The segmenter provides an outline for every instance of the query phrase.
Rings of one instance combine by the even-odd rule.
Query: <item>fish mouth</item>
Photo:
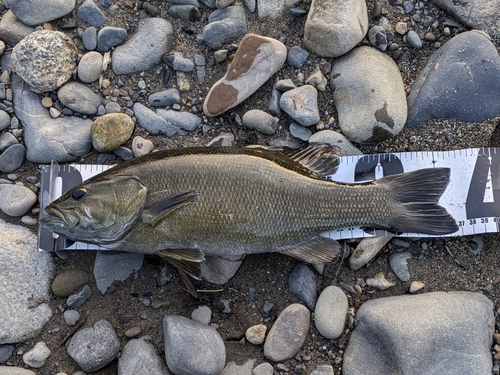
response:
[[[60,210],[50,205],[45,208],[45,211],[51,216],[42,219],[42,223],[50,228],[59,228],[63,227],[68,228],[73,228],[79,223],[79,219],[73,215],[68,211]]]

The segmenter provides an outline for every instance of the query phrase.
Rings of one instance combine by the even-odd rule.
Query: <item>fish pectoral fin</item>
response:
[[[152,227],[156,227],[160,221],[173,211],[179,208],[188,204],[196,201],[198,196],[197,191],[187,191],[185,192],[179,193],[171,195],[161,200],[155,202],[145,208],[142,214],[142,220],[146,223],[151,224]]]
[[[332,239],[325,237],[317,236],[310,240],[294,245],[288,246],[278,251],[281,253],[287,255],[308,263],[315,264],[321,264],[331,262],[337,259],[340,253],[340,246],[338,242]]]
[[[195,249],[169,249],[165,250],[162,250],[156,253],[164,259],[185,272],[185,273],[198,280],[201,280],[201,270],[200,263],[205,260],[204,254],[201,250]]]
[[[284,149],[283,152],[289,157],[315,173],[320,177],[325,177],[329,175],[334,174],[339,164],[338,155],[332,147],[326,144],[312,143],[306,147],[299,149]]]

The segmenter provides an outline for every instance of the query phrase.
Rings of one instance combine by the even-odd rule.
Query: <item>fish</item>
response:
[[[302,149],[271,149],[264,147],[200,147],[158,151],[122,163],[87,180],[69,190],[44,209],[50,215],[42,220],[42,224],[51,231],[72,240],[96,244],[110,250],[159,255],[193,277],[200,278],[200,263],[208,256],[242,256],[255,253],[274,252],[288,255],[305,262],[316,264],[331,262],[339,257],[340,247],[337,241],[319,234],[334,229],[357,226],[384,229],[395,233],[404,232],[438,235],[450,234],[459,230],[455,220],[438,202],[450,180],[450,168],[431,168],[387,176],[371,182],[356,184],[339,184],[325,177],[335,173],[339,163],[335,150],[325,144],[312,144]]]

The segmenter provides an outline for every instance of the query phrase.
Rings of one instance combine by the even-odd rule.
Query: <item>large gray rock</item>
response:
[[[471,28],[482,30],[488,33],[492,36],[499,37],[500,35],[500,25],[498,19],[500,12],[500,2],[487,0],[469,0],[465,1],[447,0],[430,0],[435,4],[442,8],[463,23]]]
[[[17,18],[25,24],[31,26],[39,25],[56,19],[64,16],[72,11],[75,7],[76,0],[39,0],[35,1],[29,0],[6,0],[5,4],[13,13]]]
[[[219,375],[224,367],[226,359],[226,352],[223,340],[217,331],[213,328],[207,325],[199,323],[185,317],[173,315],[167,315],[163,320],[163,328],[165,347],[165,359],[168,367],[175,375]]]
[[[466,292],[435,292],[411,296],[407,295],[370,300],[361,306],[357,314],[357,325],[352,334],[345,352],[343,362],[343,375],[377,375],[400,374],[425,375],[460,374],[490,374],[492,367],[491,347],[495,321],[493,311],[493,303],[486,297],[478,293]]]
[[[225,76],[215,83],[210,90],[205,99],[203,106],[204,114],[211,117],[222,113],[234,107],[249,97],[277,71],[282,67],[286,59],[287,51],[284,44],[274,39],[253,34],[247,34],[242,40]]]
[[[203,32],[204,40],[208,47],[214,50],[220,49],[225,43],[229,43],[247,32],[247,28],[244,8],[240,6],[231,6],[224,9],[219,9],[211,13],[208,20],[209,24],[204,27]]]
[[[337,57],[346,53],[356,46],[364,37],[368,30],[368,21],[367,8],[365,0],[312,0],[307,19],[304,28],[304,43],[307,49],[317,55],[327,57]]]
[[[95,323],[92,327],[84,328],[75,333],[68,343],[66,349],[69,356],[78,363],[78,364],[85,372],[94,372],[104,367],[116,358],[120,348],[120,342],[112,325],[107,320],[103,319]]]
[[[36,30],[32,27],[28,26],[23,23],[15,17],[11,10],[9,10],[3,14],[0,20],[0,39],[9,45],[14,46],[18,43],[25,37]]]
[[[163,360],[158,354],[158,348],[153,344],[152,339],[148,334],[137,339],[130,339],[124,347],[118,362],[118,375],[135,375],[140,374],[163,375],[167,375],[171,374]]]
[[[27,36],[15,46],[12,52],[12,64],[17,74],[36,92],[48,92],[57,89],[70,79],[77,63],[76,61],[78,52],[77,48],[70,37],[60,31],[41,30],[32,33]]]
[[[360,47],[333,62],[330,84],[332,88],[335,105],[337,109],[339,125],[343,133],[349,140],[360,143],[372,143],[381,142],[390,138],[399,132],[404,126],[407,116],[407,110],[406,95],[403,80],[396,64],[389,56],[371,47]]]
[[[50,163],[52,159],[58,162],[66,162],[73,161],[77,158],[85,155],[91,150],[92,146],[90,131],[92,120],[69,116],[62,118],[53,119],[49,114],[48,110],[42,106],[40,99],[35,93],[28,89],[24,88],[22,81],[17,75],[12,75],[12,88],[14,96],[14,106],[15,114],[22,124],[24,129],[24,140],[26,148],[26,157],[29,161],[37,163]]]
[[[455,36],[433,54],[426,65],[412,85],[410,94],[408,98],[408,116],[407,127],[413,127],[434,117],[444,117],[453,118],[467,122],[480,122],[500,114],[500,58],[496,48],[484,33],[476,31],[470,31]]]
[[[26,228],[10,224],[0,219],[0,233],[2,233],[2,241],[0,241],[0,264],[2,264],[2,272],[0,272],[0,284],[3,288],[0,297],[0,345],[8,343],[16,343],[35,338],[41,331],[52,315],[52,310],[48,304],[50,300],[50,282],[54,275],[55,269],[50,253],[38,251],[36,235]]]
[[[139,21],[138,29],[134,35],[123,45],[116,47],[112,55],[112,70],[117,75],[127,74],[139,72],[147,70],[158,64],[163,56],[168,52],[173,45],[174,41],[172,25],[167,21],[161,18],[146,18]]]

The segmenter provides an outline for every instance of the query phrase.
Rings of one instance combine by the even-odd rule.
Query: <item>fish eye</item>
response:
[[[72,194],[72,197],[77,200],[79,200],[86,194],[86,190],[82,188],[77,188],[79,189],[74,190]]]

